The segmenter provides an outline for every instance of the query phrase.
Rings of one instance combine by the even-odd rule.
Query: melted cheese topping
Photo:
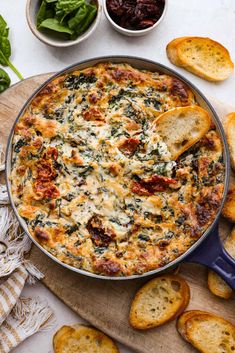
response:
[[[169,152],[164,142],[155,134],[151,133],[151,125],[158,115],[174,107],[192,105],[196,104],[193,94],[186,85],[174,78],[154,72],[141,71],[124,64],[104,63],[54,79],[34,98],[16,125],[13,143],[11,180],[13,197],[19,213],[24,218],[33,237],[48,251],[62,261],[78,268],[100,274],[126,276],[146,272],[165,265],[186,251],[203,233],[211,223],[219,207],[223,191],[224,168],[222,161],[222,146],[216,130],[210,130],[204,138],[176,161],[171,161]]]

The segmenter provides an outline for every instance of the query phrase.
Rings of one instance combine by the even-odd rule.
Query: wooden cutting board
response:
[[[66,269],[52,261],[34,246],[33,247],[30,256],[32,261],[45,275],[42,282],[67,305],[73,310],[93,325],[102,330],[119,341],[125,344],[138,352],[145,353],[184,353],[195,352],[192,346],[183,341],[175,330],[175,322],[169,323],[159,328],[149,330],[145,332],[139,332],[129,327],[128,318],[130,303],[137,289],[149,279],[145,279],[124,281],[107,281],[94,279],[82,276]],[[219,299],[212,295],[207,288],[207,270],[201,266],[192,264],[183,264],[180,269],[180,273],[189,283],[191,290],[191,298],[189,309],[195,309],[208,310],[218,314],[235,323],[235,298],[228,300]],[[51,74],[45,74],[30,78],[13,86],[4,93],[0,95],[0,143],[6,143],[10,130],[19,110],[21,109],[26,100],[38,86],[48,78]],[[211,99],[211,101],[218,113],[221,117],[235,109]],[[231,225],[221,220],[220,231],[222,237],[226,236],[231,229]]]

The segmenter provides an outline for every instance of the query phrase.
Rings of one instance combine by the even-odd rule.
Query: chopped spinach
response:
[[[143,234],[139,234],[138,237],[139,240],[145,241],[149,241],[150,239],[151,238],[147,235]]]
[[[166,232],[165,237],[165,239],[171,239],[175,234],[175,233],[171,231],[167,231],[169,232]]]
[[[144,102],[147,107],[151,107],[152,105],[156,110],[160,110],[159,109],[161,105],[161,102],[160,102],[155,98],[146,98],[144,101]]]
[[[182,215],[183,216],[179,216],[178,219],[175,220],[175,223],[179,226],[180,226],[185,222],[186,218],[186,216]]]
[[[22,147],[26,145],[27,144],[26,140],[22,139],[20,139],[14,146],[14,151],[17,153],[19,153]]]
[[[83,73],[82,72],[79,76],[75,75],[71,75],[66,78],[64,82],[64,86],[69,89],[78,89],[84,84],[92,84],[96,82],[97,80],[97,78],[95,76],[91,75],[86,75]]]
[[[0,93],[1,93],[7,89],[10,85],[11,81],[9,75],[2,69],[0,69]]]
[[[74,199],[75,195],[76,194],[70,193],[65,196],[63,198],[68,201],[72,201]]]
[[[71,225],[66,226],[66,232],[69,236],[70,235],[78,230],[80,225],[82,224],[78,223],[71,226]]]
[[[85,177],[91,173],[94,169],[92,166],[88,165],[83,165],[85,166],[81,166],[77,167],[77,171],[76,169],[78,175],[81,176]]]

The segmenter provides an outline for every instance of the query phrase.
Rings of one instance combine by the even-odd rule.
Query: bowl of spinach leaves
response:
[[[26,9],[26,15],[28,24],[33,34],[40,40],[46,44],[57,47],[65,47],[77,44],[89,37],[95,30],[100,20],[101,14],[101,0],[27,0]]]

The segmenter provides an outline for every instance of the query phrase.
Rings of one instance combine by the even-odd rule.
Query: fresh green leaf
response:
[[[59,1],[57,0],[44,0],[48,3],[53,3]]]
[[[8,37],[9,33],[9,28],[5,28],[2,34],[2,36]]]
[[[4,32],[7,26],[7,24],[1,15],[0,16],[0,34],[1,36]]]
[[[9,39],[6,37],[1,37],[0,40],[0,49],[3,53],[5,57],[5,58],[9,59],[11,55],[11,47]]]
[[[84,19],[81,25],[76,31],[77,35],[79,35],[85,32],[93,21],[97,13],[97,7],[95,5],[87,4],[88,14]]]
[[[16,69],[9,59],[10,59],[11,53],[11,47],[10,42],[8,38],[9,32],[9,28],[7,28],[7,24],[1,15],[0,16],[0,63],[5,66],[9,66],[16,75],[22,80],[23,78],[19,71]]]
[[[0,68],[0,93],[1,93],[7,89],[10,85],[11,81],[9,76],[4,70]]]
[[[69,20],[68,23],[69,28],[75,30],[81,23],[86,16],[87,14],[87,8],[84,3],[84,5],[80,7],[76,13],[76,15]]]
[[[41,26],[40,25],[46,18],[47,4],[45,0],[43,0],[40,6],[39,10],[37,14],[37,20],[36,18],[37,23],[37,27]]]
[[[69,14],[76,10],[85,3],[84,0],[58,0],[58,1],[56,4],[56,16],[61,20],[63,19]]]
[[[11,46],[8,38],[7,38],[9,31],[7,31],[6,28],[3,32],[1,37],[0,38],[0,63],[4,66],[8,66],[8,59],[10,58],[11,54]]]
[[[40,24],[39,28],[49,29],[57,32],[66,33],[71,35],[75,32],[69,28],[69,27],[65,25],[60,23],[57,19],[53,18],[50,18],[45,20]]]
[[[47,0],[43,0],[40,7],[38,12],[37,15],[37,28],[39,28],[40,24],[45,20],[49,18],[53,18],[55,15],[55,11],[53,7],[54,6],[49,4]]]

